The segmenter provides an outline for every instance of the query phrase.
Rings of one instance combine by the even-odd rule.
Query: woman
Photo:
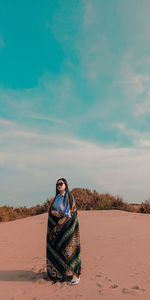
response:
[[[56,194],[54,200],[50,204],[48,215],[47,238],[46,258],[47,264],[47,273],[49,278],[55,282],[58,281],[62,281],[71,279],[71,284],[75,284],[80,281],[81,267],[81,258],[80,251],[81,253],[80,240],[80,236],[78,216],[77,210],[74,197],[69,191],[67,180],[65,178],[61,178],[57,180],[56,187]]]

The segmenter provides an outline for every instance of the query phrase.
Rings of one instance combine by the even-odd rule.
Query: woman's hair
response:
[[[57,188],[57,185],[58,181],[62,180],[65,184],[65,191],[68,192],[69,192],[68,184],[66,179],[64,178],[59,178],[56,183],[56,193],[55,198],[59,192]]]

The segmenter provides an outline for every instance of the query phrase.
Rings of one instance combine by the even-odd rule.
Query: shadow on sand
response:
[[[58,281],[52,281],[48,276],[46,272],[35,272],[31,270],[0,270],[0,281],[32,281],[32,282],[36,281],[40,279],[42,279],[46,281],[49,281],[53,283],[55,283]],[[63,279],[61,282],[68,281],[70,281],[72,277],[73,276],[67,276],[64,281]]]

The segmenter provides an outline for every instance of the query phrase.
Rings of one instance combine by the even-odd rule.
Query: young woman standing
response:
[[[67,180],[64,178],[59,178],[56,183],[56,194],[53,200],[50,204],[48,215],[47,236],[46,258],[47,272],[49,279],[53,280],[54,282],[59,281],[66,281],[70,280],[70,284],[75,284],[79,283],[80,279],[81,269],[81,255],[80,236],[78,216],[75,200],[73,196],[69,190]]]

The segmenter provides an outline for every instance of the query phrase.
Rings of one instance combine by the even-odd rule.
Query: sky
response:
[[[46,199],[54,196],[57,178],[63,177],[67,179],[70,191],[76,187],[87,188],[96,191],[122,197],[127,203],[140,203],[150,198],[150,77],[150,20],[149,16],[150,2],[146,0],[116,0],[112,1],[100,0],[31,0],[13,0],[0,0],[1,5],[0,16],[0,192],[0,205],[23,206],[31,206],[44,203]]]

